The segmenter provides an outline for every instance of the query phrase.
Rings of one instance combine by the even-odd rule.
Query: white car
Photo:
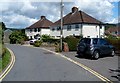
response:
[[[32,46],[35,42],[36,41],[41,39],[39,38],[31,40],[30,39],[30,43]]]

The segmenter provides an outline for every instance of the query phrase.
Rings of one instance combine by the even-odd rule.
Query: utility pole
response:
[[[63,0],[61,0],[61,5],[60,3],[61,9],[61,24],[60,37],[60,49],[62,52],[62,43],[63,31]]]

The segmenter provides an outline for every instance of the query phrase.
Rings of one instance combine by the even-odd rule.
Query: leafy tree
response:
[[[4,35],[4,31],[6,28],[5,24],[2,22],[0,22],[0,50],[1,48],[0,53],[0,57],[4,57],[3,56],[6,50],[5,49],[3,41]]]
[[[0,22],[0,24],[2,27],[3,32],[5,29],[6,31],[6,27],[4,23],[2,22]]]
[[[28,40],[28,37],[25,35],[26,34],[21,31],[13,31],[11,35],[9,36],[10,40],[10,43],[13,44],[19,44],[23,42],[24,41]]]
[[[4,31],[5,29],[6,31],[6,27],[4,23],[2,22],[0,22],[0,43],[3,43]],[[2,40],[2,41],[1,42],[1,40]]]

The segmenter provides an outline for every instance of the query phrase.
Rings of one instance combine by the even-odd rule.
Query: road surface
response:
[[[16,59],[15,63],[12,69],[3,80],[4,81],[101,81],[100,79],[89,72],[65,59],[60,56],[54,54],[50,52],[43,50],[39,48],[35,48],[23,46],[17,45],[11,45],[7,44],[6,46],[12,50],[14,52]]]

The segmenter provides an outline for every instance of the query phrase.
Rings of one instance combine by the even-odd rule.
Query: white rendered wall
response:
[[[84,24],[82,30],[83,37],[97,38],[99,38],[104,35],[104,26],[102,26],[101,30],[99,25],[88,25]],[[99,34],[100,32],[100,36]]]
[[[40,29],[42,30],[40,31],[39,33],[37,29],[37,33],[36,31],[35,33],[33,28],[31,33],[30,30],[31,29],[27,29],[26,28],[25,33],[29,38],[30,40],[31,35],[33,39],[34,37],[34,36],[38,34],[42,35],[45,34],[50,35],[50,29]]]
[[[50,29],[41,29],[41,35],[46,35],[44,34],[49,35],[50,35]]]
[[[36,31],[38,32],[34,32],[34,30],[33,28],[31,33],[30,30],[31,29],[27,29],[26,28],[25,33],[29,38],[29,40],[31,35],[33,39],[34,37],[34,35],[41,34],[41,32]]]
[[[74,35],[78,36],[81,35],[81,25],[79,23],[79,29],[77,30],[75,30],[75,24],[74,24],[72,25],[71,26],[71,30],[69,30],[71,31],[67,30],[67,26],[69,25],[64,25],[63,28],[63,36],[65,39],[65,37],[70,35]],[[50,35],[56,38],[59,38],[60,36],[60,30],[57,30],[57,27],[51,27],[50,31]],[[52,29],[53,28],[56,30],[52,31]]]

